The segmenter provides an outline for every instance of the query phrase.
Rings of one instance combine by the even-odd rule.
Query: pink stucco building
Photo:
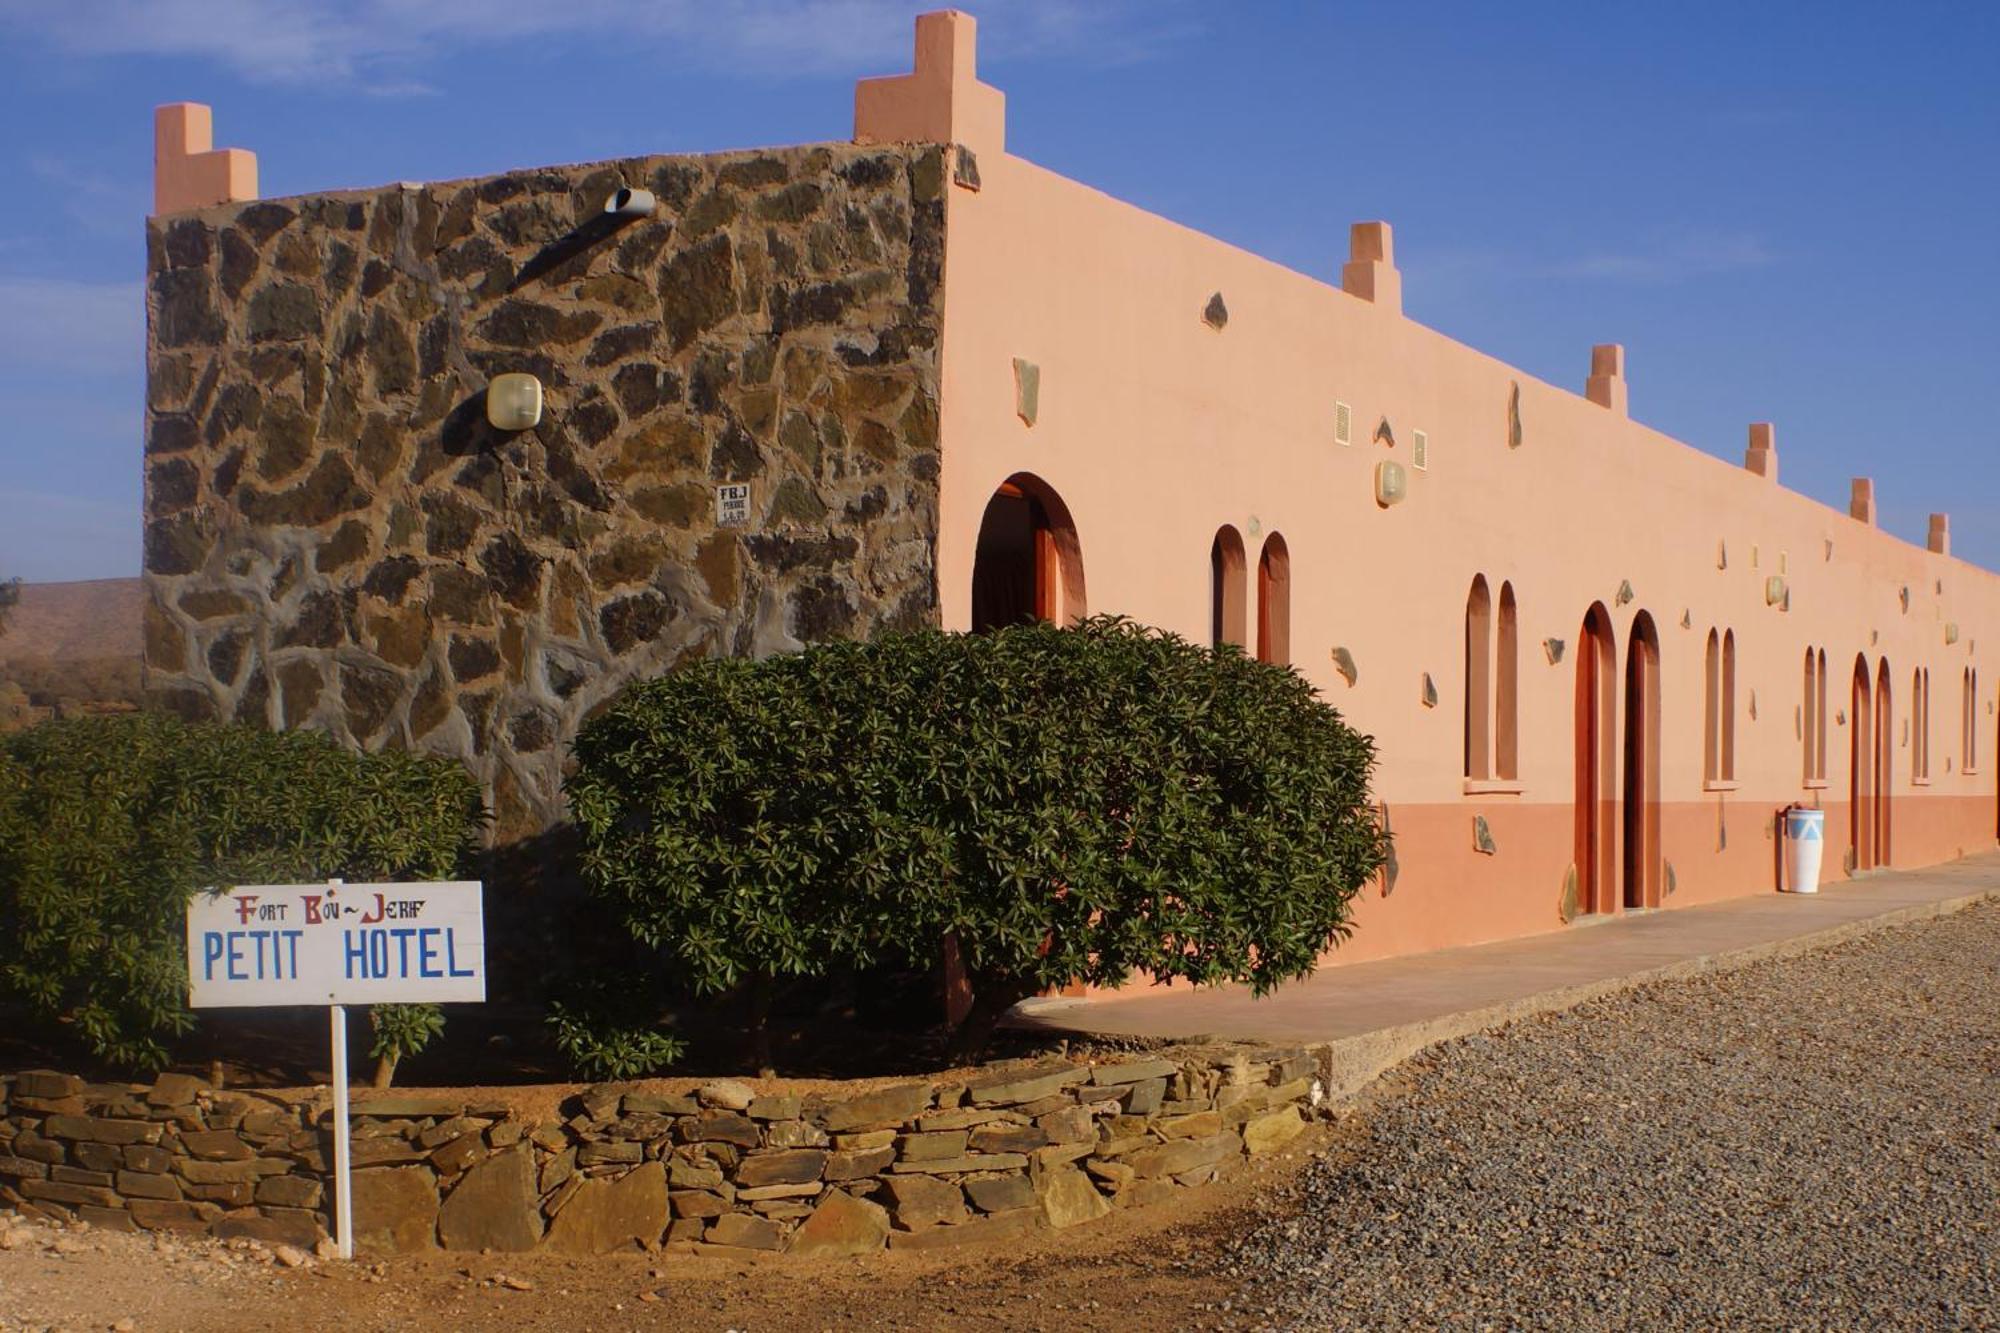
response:
[[[1977,651],[2000,633],[2000,579],[1951,557],[1945,516],[1933,515],[1927,550],[1881,532],[1866,478],[1842,513],[1783,488],[1774,428],[1752,423],[1742,466],[1722,462],[1630,419],[1622,347],[1578,348],[1578,390],[1541,382],[1404,316],[1390,225],[1356,223],[1338,285],[1291,271],[1066,179],[1007,152],[1004,96],[976,78],[973,19],[948,11],[919,18],[913,73],[859,84],[853,144],[827,147],[836,164],[875,146],[939,145],[942,243],[933,340],[912,363],[912,402],[930,412],[907,515],[929,548],[906,572],[930,591],[918,618],[962,630],[1015,617],[1114,612],[1291,663],[1381,748],[1378,795],[1397,840],[1395,872],[1367,891],[1342,962],[1555,930],[1579,918],[1776,891],[1782,852],[1773,817],[1796,802],[1828,812],[1827,876],[1932,863],[1994,846],[1997,673]],[[458,679],[434,718],[422,710],[428,662],[490,637],[526,708],[550,709],[558,735],[625,676],[660,665],[642,646],[571,700],[537,674],[536,645],[585,656],[613,624],[557,612],[563,565],[462,634],[430,610],[403,663],[374,619],[409,614],[363,585],[327,642],[288,643],[283,628],[252,631],[269,696],[206,669],[217,632],[187,607],[197,578],[228,584],[228,553],[148,541],[157,609],[148,636],[155,674],[204,709],[349,728],[358,744],[402,743],[484,756],[483,694]],[[206,174],[162,165],[160,213],[240,219],[244,166],[230,159]],[[753,301],[740,229],[720,329],[773,340],[782,374],[799,329]],[[751,528],[826,525],[824,460],[811,504],[769,470],[749,473]],[[708,581],[687,603],[725,617],[717,542],[739,542],[751,572],[761,534],[708,533],[684,560]],[[821,591],[768,618],[751,606],[737,651],[795,644]],[[355,726],[347,672],[408,670],[372,733]],[[317,685],[348,702],[291,713],[283,675],[307,649],[333,654]],[[516,740],[485,775],[498,791],[548,792],[546,775]],[[580,371],[544,369],[553,414],[588,396]],[[265,589],[253,621],[280,624],[294,591]],[[781,443],[793,394],[782,382],[769,429]],[[583,451],[625,449],[630,420]],[[601,202],[609,174],[564,186]],[[481,187],[479,207],[510,208],[508,193]],[[833,583],[863,587],[880,574],[834,571]],[[700,353],[675,335],[660,364]],[[919,153],[912,198],[929,200]]]

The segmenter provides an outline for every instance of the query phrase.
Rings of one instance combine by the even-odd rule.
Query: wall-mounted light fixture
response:
[[[605,214],[621,217],[650,216],[656,209],[656,198],[649,190],[621,187],[608,197],[604,209]]]
[[[540,381],[533,375],[521,372],[509,372],[496,376],[489,384],[485,401],[488,423],[498,430],[512,432],[532,429],[542,420],[543,390]]]
[[[1766,595],[1767,605],[1778,605],[1786,601],[1787,595],[1787,585],[1784,576],[1772,575],[1766,579]]]
[[[1387,508],[1402,502],[1406,497],[1408,484],[1406,471],[1399,462],[1387,459],[1378,462],[1375,473],[1375,492],[1378,505]]]

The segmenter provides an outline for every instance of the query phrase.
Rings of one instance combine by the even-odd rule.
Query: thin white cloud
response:
[[[1777,258],[1760,237],[1750,233],[1688,229],[1657,232],[1639,239],[1631,248],[1590,253],[1552,265],[1545,271],[1552,277],[1609,280],[1642,283],[1660,283],[1766,267]]]
[[[142,283],[92,283],[65,279],[0,276],[0,366],[85,375],[129,375],[143,363],[145,311]]]
[[[726,64],[762,78],[801,73],[889,73],[908,66],[914,6],[907,0],[530,0],[74,0],[0,0],[0,27],[77,56],[167,56],[211,59],[254,83],[347,83],[384,96],[428,92],[422,73],[431,62],[454,52],[548,39],[605,38],[708,65]],[[1056,54],[1102,65],[1129,63],[1195,31],[1183,0],[990,0],[981,5],[983,55]]]

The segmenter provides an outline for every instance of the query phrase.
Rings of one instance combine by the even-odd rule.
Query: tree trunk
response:
[[[385,1089],[391,1087],[399,1059],[393,1055],[383,1055],[378,1058],[371,1085],[377,1089]]]
[[[957,1057],[970,1060],[982,1056],[990,1043],[1000,1020],[1014,1004],[1036,993],[1037,987],[1018,978],[974,975],[971,1005],[954,1036],[953,1049]]]

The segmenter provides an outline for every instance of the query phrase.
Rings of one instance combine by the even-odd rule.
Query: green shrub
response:
[[[594,1081],[619,1081],[642,1077],[669,1066],[683,1055],[687,1045],[679,1038],[658,1030],[645,1012],[636,1009],[609,985],[584,983],[569,998],[552,1001],[547,1019],[555,1045],[582,1077]]]
[[[474,850],[484,814],[476,786],[461,766],[446,760],[399,753],[357,754],[316,733],[271,733],[243,727],[185,724],[156,714],[52,721],[0,739],[0,981],[42,1019],[70,1025],[92,1052],[113,1063],[144,1070],[167,1062],[170,1041],[195,1021],[186,1007],[185,906],[194,891],[219,884],[450,877]],[[436,1030],[434,1019],[388,1015],[378,1028],[400,1056]]]
[[[707,994],[756,978],[818,975],[833,967],[922,966],[954,936],[975,988],[974,1041],[1018,998],[1076,981],[1117,986],[1137,971],[1206,983],[1245,980],[1260,991],[1309,972],[1324,949],[1348,933],[1351,896],[1380,865],[1387,843],[1367,799],[1374,749],[1295,673],[1112,618],[1068,629],[1023,625],[976,637],[928,632],[820,647],[760,662],[712,661],[631,688],[579,734],[568,795],[582,835],[584,884],[660,962],[652,968]]]

